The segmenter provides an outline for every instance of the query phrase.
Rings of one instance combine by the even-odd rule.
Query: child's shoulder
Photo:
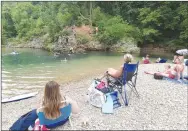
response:
[[[38,112],[36,113],[43,112],[44,107],[41,107],[36,110]]]

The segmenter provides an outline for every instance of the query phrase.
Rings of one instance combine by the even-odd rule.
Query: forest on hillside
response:
[[[184,47],[188,45],[188,2],[174,1],[175,2],[167,1],[150,2],[148,1],[102,1],[86,1],[78,2],[80,1],[72,2],[38,2],[36,1],[32,2],[2,2],[2,44],[6,45],[8,40],[21,40],[28,41],[33,38],[42,36],[49,33],[48,43],[57,41],[58,37],[62,35],[67,35],[70,33],[65,30],[65,27],[69,27],[74,25],[79,26],[84,25],[88,25],[93,28],[98,27],[98,33],[94,35],[94,39],[99,41],[104,44],[111,45],[116,43],[120,40],[125,39],[133,39],[140,46],[150,44],[161,44],[164,46],[174,47],[172,46],[180,47]]]

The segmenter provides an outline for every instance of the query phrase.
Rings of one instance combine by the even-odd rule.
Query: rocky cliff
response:
[[[79,42],[74,34],[71,34],[67,36],[59,36],[57,42],[51,43],[47,43],[45,42],[48,37],[49,37],[47,33],[46,35],[43,36],[38,38],[33,38],[31,41],[25,42],[16,43],[16,44],[13,42],[8,44],[9,47],[22,48],[38,48],[48,50],[53,52],[62,53],[70,53],[70,52],[74,53],[78,53],[86,51],[105,51],[107,50],[117,52],[124,52],[135,53],[139,53],[140,51],[140,50],[133,41],[121,41],[116,44],[112,46],[103,46],[105,45],[97,41],[91,40],[93,39],[87,40],[89,41],[85,43],[81,43]]]

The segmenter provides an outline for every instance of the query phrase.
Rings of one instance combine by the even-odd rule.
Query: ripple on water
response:
[[[11,73],[12,72],[4,71],[3,71],[1,72],[7,74]]]
[[[56,67],[54,66],[44,66],[47,67]]]
[[[38,85],[34,86],[27,85],[29,86],[25,86],[24,88],[29,89],[40,89],[44,87],[45,86],[40,85],[42,86]]]
[[[12,91],[10,90],[2,90],[2,94],[12,94]]]
[[[6,83],[2,83],[2,89],[6,89],[8,86],[7,87]]]
[[[40,72],[44,72],[44,70],[37,70]]]
[[[50,73],[44,73],[47,74],[53,74],[49,72]]]
[[[18,76],[21,78],[35,78],[40,79],[51,78],[55,78],[53,77],[41,76],[34,77],[28,76]]]
[[[24,84],[20,84],[15,86],[17,87],[15,88],[20,89],[29,89],[40,88],[43,87],[39,85],[35,86],[30,85],[26,84],[22,85]]]
[[[25,90],[21,89],[23,90],[17,89],[11,89],[9,90],[15,94],[25,94],[31,92],[31,90]]]
[[[44,67],[33,67],[35,68],[39,68],[40,69]]]
[[[9,77],[13,77],[11,76],[9,76],[5,74],[2,74],[2,78],[5,77],[5,78]]]
[[[2,98],[9,98],[9,95],[5,94],[1,94],[2,96]]]
[[[51,71],[45,71],[48,72],[53,72]]]
[[[37,71],[43,73],[43,75],[50,74],[52,74],[52,72],[47,72],[44,70],[39,70]],[[44,74],[44,72],[45,72],[45,73]]]
[[[35,83],[46,83],[48,81],[38,81]]]
[[[35,81],[29,81],[23,80],[25,81],[20,81],[14,82],[18,85],[25,85],[23,86],[28,85],[32,85],[38,83],[45,83],[47,81],[43,80],[45,81],[37,81],[39,80]]]
[[[7,79],[6,80],[2,80],[2,82],[11,82],[13,80]]]
[[[18,85],[16,84],[12,84],[2,83],[3,90],[4,89],[6,89],[8,87],[12,87]]]

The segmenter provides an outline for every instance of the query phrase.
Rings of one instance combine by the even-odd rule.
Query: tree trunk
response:
[[[90,1],[90,27],[92,27],[92,1]]]

